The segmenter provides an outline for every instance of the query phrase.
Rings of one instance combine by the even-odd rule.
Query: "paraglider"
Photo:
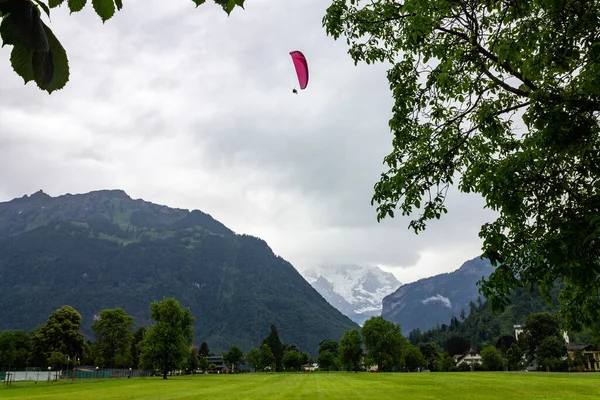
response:
[[[306,59],[302,52],[298,51],[291,51],[290,54],[292,58],[298,79],[300,85],[300,89],[303,90],[305,89],[308,83],[309,75],[308,67]],[[298,94],[298,92],[294,87],[293,92],[294,94]]]

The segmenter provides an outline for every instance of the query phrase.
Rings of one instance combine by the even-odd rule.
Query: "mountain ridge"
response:
[[[459,316],[462,310],[469,311],[468,304],[479,296],[476,282],[483,278],[487,278],[494,270],[489,260],[478,257],[467,261],[454,271],[425,278],[403,285],[394,292],[383,298],[382,303],[382,315],[384,319],[400,324],[404,335],[408,335],[413,329],[418,328],[422,331],[430,329],[440,324],[450,320],[452,316]]]
[[[250,347],[257,346],[268,333],[271,324],[277,324],[282,341],[296,344],[304,351],[315,355],[321,340],[341,337],[344,331],[358,326],[323,299],[290,263],[274,253],[265,240],[249,235],[237,234],[209,215],[199,210],[177,209],[129,197],[124,190],[100,190],[76,195],[68,194],[52,197],[42,191],[0,203],[0,301],[5,307],[0,329],[30,329],[44,321],[51,312],[65,304],[71,305],[82,314],[83,330],[88,336],[93,316],[105,308],[122,307],[135,318],[137,324],[148,324],[150,302],[165,297],[175,297],[195,315],[196,342],[206,341],[213,350],[224,350],[235,343],[247,351]]]

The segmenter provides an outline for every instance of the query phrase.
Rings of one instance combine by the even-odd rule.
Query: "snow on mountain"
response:
[[[372,316],[381,314],[383,298],[396,290],[402,285],[393,274],[383,271],[379,268],[374,266],[344,265],[325,265],[300,272],[310,284],[331,304],[341,312],[360,325]]]

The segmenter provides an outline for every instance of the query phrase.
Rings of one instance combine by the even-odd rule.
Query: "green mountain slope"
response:
[[[468,315],[463,321],[456,315],[442,324],[438,324],[435,328],[422,332],[414,329],[409,336],[411,341],[415,344],[422,342],[434,342],[443,347],[444,343],[453,336],[463,337],[469,341],[472,347],[480,351],[488,345],[495,345],[500,336],[514,336],[514,324],[524,324],[529,314],[540,312],[551,312],[555,313],[559,310],[558,294],[562,288],[562,284],[556,283],[551,292],[551,303],[549,304],[541,297],[537,288],[531,291],[521,288],[514,290],[509,296],[510,303],[503,311],[494,313],[489,309],[487,301],[480,297],[475,301],[471,301],[467,309]]]
[[[413,329],[418,328],[422,331],[433,328],[438,324],[448,322],[453,315],[458,316],[464,308],[467,312],[469,302],[478,299],[478,288],[476,284],[481,278],[487,278],[494,270],[488,260],[477,257],[466,262],[458,269],[452,272],[440,274],[400,286],[396,291],[383,298],[382,305],[382,316],[387,320],[400,324],[404,335],[408,335]]]
[[[259,344],[269,332],[270,324],[275,323],[283,342],[296,344],[304,351],[316,354],[320,340],[330,338],[339,339],[345,330],[358,326],[325,301],[287,261],[275,255],[263,240],[250,236],[236,234],[206,213],[175,209],[129,198],[123,191],[98,191],[85,194],[51,197],[41,192],[0,204],[0,303],[3,307],[0,329],[31,329],[43,322],[52,311],[65,304],[71,305],[82,314],[84,334],[91,335],[90,326],[96,314],[104,308],[123,307],[141,325],[149,324],[149,303],[165,296],[174,296],[195,315],[195,342],[207,341],[212,350],[220,351],[236,343],[246,351]]]

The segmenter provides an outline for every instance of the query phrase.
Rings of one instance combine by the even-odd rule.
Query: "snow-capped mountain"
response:
[[[399,288],[401,284],[393,274],[383,271],[379,268],[374,266],[344,265],[325,265],[300,272],[310,284],[332,305],[355,322],[361,325],[372,316],[381,315],[382,305],[382,299]]]

